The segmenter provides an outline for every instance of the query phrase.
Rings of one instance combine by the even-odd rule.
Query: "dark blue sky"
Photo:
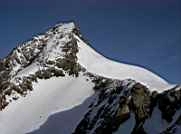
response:
[[[15,0],[0,0],[0,57],[6,56],[10,51],[14,47],[20,43],[30,38],[37,33],[45,32],[50,27],[61,21],[74,20],[79,24],[82,33],[90,42],[93,47],[106,56],[116,60],[143,66],[162,76],[170,82],[177,83],[181,83],[181,4],[180,0]]]

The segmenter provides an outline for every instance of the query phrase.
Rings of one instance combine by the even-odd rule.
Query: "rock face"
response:
[[[3,120],[3,116],[8,115],[3,113],[9,106],[12,102],[18,102],[20,98],[26,98],[29,94],[34,92],[33,83],[39,84],[39,80],[43,80],[45,81],[55,77],[63,81],[63,84],[68,79],[73,82],[68,84],[65,89],[65,91],[69,90],[69,85],[76,84],[72,81],[77,79],[82,78],[92,87],[94,88],[88,89],[82,85],[77,88],[81,88],[83,86],[86,90],[90,90],[94,92],[95,99],[91,101],[90,105],[85,114],[76,125],[75,129],[71,130],[73,134],[114,134],[123,133],[128,134],[122,128],[130,119],[134,119],[134,127],[130,128],[131,134],[180,134],[181,130],[181,86],[176,86],[169,89],[166,89],[161,92],[156,92],[159,90],[152,91],[150,87],[143,83],[139,82],[135,79],[118,79],[110,77],[106,77],[97,73],[97,67],[94,72],[90,71],[81,60],[88,55],[88,60],[90,55],[95,52],[89,48],[81,48],[80,45],[81,41],[85,41],[80,33],[79,29],[72,23],[67,24],[61,24],[54,27],[47,32],[34,38],[31,40],[16,48],[5,58],[0,61],[0,133],[7,134],[11,134],[11,131],[5,128],[6,119]],[[86,49],[85,55],[78,57],[79,53],[82,49]],[[95,54],[95,61],[100,58],[100,55]],[[148,72],[142,72],[147,74],[145,78],[149,76],[152,77]],[[125,72],[126,75],[131,70],[129,66],[128,72]],[[157,123],[159,124],[155,127],[152,126]],[[20,133],[26,133],[23,129]],[[121,68],[117,68],[114,72],[119,70]],[[103,61],[108,63],[108,61],[104,59]],[[102,70],[105,66],[100,66]],[[55,87],[52,84],[52,89]],[[80,96],[78,99],[85,96]],[[91,66],[92,63],[87,65]],[[70,97],[69,93],[67,96]],[[126,65],[121,65],[122,67]],[[153,78],[158,78],[154,76]]]
[[[23,45],[16,48],[10,53],[7,57],[0,61],[0,110],[4,109],[12,100],[20,98],[17,96],[26,96],[28,91],[32,91],[32,82],[37,82],[37,79],[48,79],[55,76],[56,77],[64,77],[66,72],[70,75],[78,77],[79,72],[83,69],[77,62],[77,58],[76,54],[78,51],[78,47],[76,39],[73,37],[73,33],[77,34],[78,30],[77,28],[73,29],[72,33],[65,33],[67,32],[61,33],[63,31],[59,31],[59,27],[55,26],[48,32],[43,35],[40,36],[35,38],[31,41],[29,41]],[[44,58],[46,54],[42,52],[45,51],[48,42],[52,36],[56,36],[54,40],[55,44],[54,49],[58,49],[56,48],[59,47],[59,52],[62,55],[57,58],[52,60],[48,54],[48,56]],[[17,76],[17,73],[32,64],[35,64],[41,67],[30,75],[21,77],[22,76]],[[60,45],[58,45],[59,43],[58,39],[63,40],[64,38],[68,38],[67,41]],[[6,100],[7,96],[13,96],[10,100]],[[14,76],[14,80],[10,80],[13,78]]]
[[[97,92],[97,98],[91,105],[87,113],[77,127],[73,133],[74,134],[102,134],[106,133],[107,134],[111,134],[117,131],[119,127],[126,122],[130,118],[134,115],[135,121],[135,125],[132,131],[132,134],[145,134],[149,133],[144,127],[146,121],[151,120],[153,113],[154,109],[159,108],[163,121],[165,120],[168,124],[174,123],[164,131],[160,129],[158,133],[170,134],[179,133],[180,131],[180,116],[175,118],[176,112],[181,114],[181,108],[180,104],[181,96],[181,88],[176,87],[160,94],[156,93],[157,92],[151,93],[148,88],[143,85],[132,80],[127,80],[121,81],[104,79],[97,81],[97,77],[93,80],[95,83],[95,88]],[[101,86],[105,84],[107,86]],[[124,132],[119,132],[122,133]]]

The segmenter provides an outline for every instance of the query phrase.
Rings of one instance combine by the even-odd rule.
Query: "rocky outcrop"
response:
[[[20,46],[16,48],[5,58],[0,61],[0,110],[3,110],[10,102],[19,98],[18,96],[26,96],[27,92],[33,90],[32,85],[33,82],[37,82],[38,79],[48,79],[52,77],[63,77],[67,74],[74,77],[78,77],[80,71],[86,70],[77,63],[77,57],[78,49],[77,40],[73,37],[73,33],[78,34],[78,29],[74,28],[71,32],[65,33],[60,33],[63,31],[59,31],[59,26],[56,26],[49,31],[43,35],[38,36]],[[52,36],[55,36],[58,35],[55,40],[54,43],[55,46],[59,46],[59,42],[55,41],[58,39],[61,40],[66,37],[70,38],[60,46],[61,48],[59,52],[62,55],[57,58],[52,60],[48,57],[44,57],[44,50],[46,49],[48,41],[52,40]],[[32,74],[25,76],[16,76],[22,69],[27,67],[32,64],[37,65],[39,69]],[[13,95],[16,94],[16,97]]]
[[[158,99],[158,103],[159,109],[160,109],[162,113],[162,117],[168,122],[171,122],[173,120],[173,116],[181,107],[181,89],[178,87],[174,87],[174,88],[167,91],[159,95]]]
[[[169,123],[174,120],[175,112],[179,112],[180,108],[181,108],[180,104],[181,95],[180,97],[181,88],[176,87],[160,94],[155,92],[151,93],[147,87],[143,85],[132,80],[126,80],[122,81],[114,80],[98,77],[94,77],[92,81],[95,83],[95,89],[97,93],[97,98],[90,107],[89,110],[72,134],[102,134],[106,133],[107,134],[111,134],[117,131],[119,127],[129,119],[133,114],[135,119],[135,125],[132,131],[132,134],[146,134],[148,133],[144,126],[144,125],[147,120],[151,120],[153,110],[158,106],[164,121],[165,120]],[[180,116],[171,127],[168,124],[168,128],[163,132],[164,134],[168,133],[170,134],[174,134],[173,128],[180,123]],[[160,132],[162,131],[160,127]]]

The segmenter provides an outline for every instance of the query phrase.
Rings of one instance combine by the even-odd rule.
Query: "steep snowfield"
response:
[[[149,87],[151,91],[152,90],[158,90],[156,91],[161,92],[164,90],[169,88],[171,86],[167,82],[158,76],[151,72],[143,68],[136,66],[120,63],[110,60],[101,55],[95,51],[77,36],[75,35],[76,39],[77,37],[79,48],[78,59],[80,64],[85,67],[88,71],[94,73],[98,75],[121,80],[128,79],[132,79],[137,81]]]
[[[93,84],[89,82],[87,82],[83,75],[77,78],[70,77],[66,77],[56,78],[52,78],[48,80],[39,80],[38,83],[34,83],[34,91],[29,93],[25,98],[21,98],[16,101],[12,102],[4,111],[1,111],[0,116],[0,133],[3,134],[23,134],[34,130],[39,128],[47,119],[49,116],[55,113],[65,111],[70,109],[83,103],[88,97],[92,96],[93,92],[92,87],[93,89]],[[10,128],[7,126],[11,126]]]

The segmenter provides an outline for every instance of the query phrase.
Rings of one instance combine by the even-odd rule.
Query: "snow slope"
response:
[[[34,91],[29,93],[25,98],[21,98],[9,104],[9,105],[5,110],[0,113],[0,133],[3,134],[22,134],[33,131],[33,130],[37,129],[46,121],[49,116],[55,113],[65,111],[70,109],[83,103],[88,97],[92,96],[93,92],[92,87],[93,89],[93,84],[89,82],[87,82],[83,75],[78,78],[69,77],[67,76],[68,77],[56,78],[52,78],[48,80],[38,80],[38,83],[34,83]],[[6,126],[11,126],[11,128],[10,128]]]
[[[166,81],[155,74],[143,68],[136,66],[116,62],[106,58],[98,53],[94,50],[77,36],[75,35],[76,39],[77,37],[79,48],[78,59],[80,64],[85,67],[88,71],[96,74],[102,76],[106,77],[111,78],[122,80],[127,79],[132,79],[137,81],[149,87],[151,91],[152,90],[156,90],[159,92],[161,92],[166,89],[170,87],[170,83],[169,85]]]

